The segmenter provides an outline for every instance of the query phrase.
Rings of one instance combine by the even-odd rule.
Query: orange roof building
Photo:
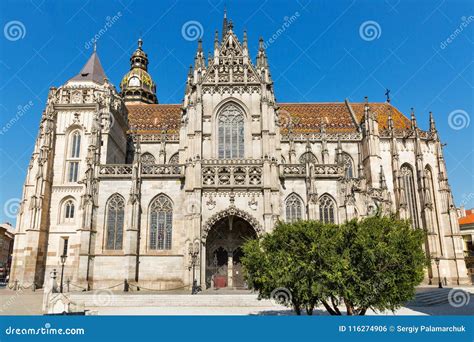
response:
[[[462,242],[442,148],[433,113],[429,113],[429,122],[418,124],[414,111],[405,114],[390,101],[380,102],[363,99],[351,102],[342,93],[339,102],[277,102],[271,69],[263,41],[259,40],[256,56],[250,56],[246,32],[239,39],[231,22],[224,19],[222,36],[215,34],[213,55],[205,57],[201,40],[197,41],[196,54],[188,58],[194,62],[187,75],[183,75],[183,101],[177,104],[160,103],[160,90],[168,85],[160,80],[159,66],[153,76],[143,39],[131,54],[130,65],[125,65],[119,92],[106,77],[96,50],[80,73],[61,86],[51,89],[41,121],[18,212],[15,243],[10,281],[20,286],[51,286],[49,275],[65,259],[64,276],[79,287],[91,289],[110,288],[127,280],[131,285],[154,290],[221,287],[246,288],[241,269],[242,245],[244,241],[272,231],[277,221],[315,220],[337,224],[378,214],[393,214],[428,233],[424,248],[432,262],[426,270],[425,283],[461,284],[469,281],[463,256],[455,247]],[[434,260],[440,259],[439,274]]]

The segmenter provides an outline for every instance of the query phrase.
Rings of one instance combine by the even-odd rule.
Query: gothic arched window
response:
[[[237,106],[230,104],[225,107],[218,116],[218,158],[244,158],[244,117],[242,111]]]
[[[445,254],[444,253],[443,248],[442,233],[440,230],[440,226],[438,220],[438,209],[436,203],[436,198],[434,184],[433,175],[430,167],[426,166],[424,171],[426,192],[425,195],[425,205],[432,210],[427,210],[427,213],[432,215],[431,216],[432,227],[428,227],[429,231],[434,233],[438,235],[438,237],[441,255]]]
[[[122,249],[123,238],[124,216],[125,202],[123,197],[118,194],[114,194],[109,200],[107,204],[106,217],[106,249],[115,250]]]
[[[300,156],[299,160],[301,164],[310,163],[316,164],[318,163],[318,159],[317,158],[313,153],[308,151],[309,152],[305,152]]]
[[[179,164],[179,155],[180,154],[176,153],[172,155],[169,160],[169,164]]]
[[[63,217],[62,222],[72,222],[74,221],[75,213],[75,205],[73,200],[71,199],[67,199],[63,204],[63,208],[62,213],[63,211]]]
[[[140,160],[143,164],[147,165],[151,165],[156,163],[155,157],[150,153],[146,152],[141,155]]]
[[[342,156],[343,161],[344,171],[345,178],[354,178],[354,166],[353,161],[350,155],[346,153],[343,153]]]
[[[324,223],[335,223],[335,204],[333,200],[329,195],[325,194],[320,197],[318,202],[319,206],[319,211],[320,221]]]
[[[80,154],[80,147],[81,139],[81,135],[79,131],[75,131],[71,136],[71,146],[70,157],[73,158],[79,158]]]
[[[76,130],[76,131],[71,132],[69,140],[69,151],[67,155],[67,164],[66,162],[67,168],[67,182],[77,182],[78,178],[79,168],[80,155],[81,141],[81,135],[80,131]]]
[[[173,210],[171,201],[166,195],[160,195],[154,199],[150,207],[150,249],[159,249],[157,250],[171,249],[172,231],[172,212]]]
[[[294,222],[302,219],[302,214],[303,202],[299,196],[295,194],[290,194],[292,195],[289,195],[285,202],[286,210],[286,221],[289,222]]]
[[[414,178],[413,171],[410,165],[404,164],[401,168],[401,177],[402,185],[405,191],[405,199],[413,226],[417,228],[419,227],[418,220],[418,213],[417,209],[416,196],[415,183]]]

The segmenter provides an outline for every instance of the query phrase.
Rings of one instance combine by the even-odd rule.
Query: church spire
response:
[[[94,48],[94,51],[86,63],[78,74],[68,81],[91,81],[100,84],[104,84],[104,79],[107,79],[98,55]]]
[[[415,115],[414,108],[411,108],[411,129],[416,129],[417,127],[417,123]]]
[[[228,28],[227,13],[226,8],[224,8],[223,26],[222,31],[222,35],[221,40],[223,40],[227,32]]]
[[[430,132],[437,132],[437,131],[434,118],[433,114],[430,110],[429,115],[429,128]]]
[[[130,70],[123,78],[120,85],[124,101],[128,102],[157,103],[156,90],[156,86],[151,77],[147,72],[148,66],[148,56],[143,50],[143,41],[140,37],[137,42],[137,49],[135,50],[130,58]]]

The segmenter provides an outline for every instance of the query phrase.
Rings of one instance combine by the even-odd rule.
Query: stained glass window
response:
[[[326,195],[321,196],[319,200],[319,207],[320,221],[324,223],[335,223],[335,206],[334,202],[330,196],[325,194]]]
[[[401,169],[402,185],[405,191],[405,198],[412,223],[414,227],[418,228],[419,226],[417,210],[415,183],[413,173],[412,167],[407,164],[403,164]]]
[[[146,152],[141,155],[141,162],[146,165],[151,165],[156,163],[155,157],[150,153]]]
[[[244,117],[241,111],[237,106],[230,104],[224,108],[218,117],[218,154],[219,158],[244,158]]]
[[[353,161],[349,154],[345,153],[344,152],[342,156],[344,168],[344,173],[346,178],[354,178],[354,172]]]
[[[172,231],[172,210],[173,212],[172,204],[169,198],[164,195],[160,195],[154,199],[150,207],[150,249],[165,250],[171,249]]]
[[[106,240],[106,249],[115,250],[122,249],[123,238],[124,216],[125,202],[123,197],[118,194],[114,194],[109,200],[107,204],[106,223],[106,229],[107,233]]]
[[[286,221],[288,222],[292,222],[303,219],[302,218],[302,210],[303,204],[301,199],[298,195],[294,194],[290,194],[292,195],[289,195],[286,201]]]
[[[318,160],[316,156],[311,152],[304,152],[300,157],[299,159],[300,163],[304,164],[308,163],[312,163],[317,164],[318,162]]]

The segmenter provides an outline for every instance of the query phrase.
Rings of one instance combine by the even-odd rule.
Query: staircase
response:
[[[97,294],[91,293],[75,293],[67,295],[72,302],[82,303],[86,309],[93,310],[102,307],[197,307],[273,307],[272,303],[268,300],[258,300],[256,294],[232,294],[228,293],[224,294],[199,294],[195,295],[187,294],[155,294],[151,293],[135,294],[126,294],[122,292],[98,292]]]
[[[415,298],[411,301],[406,304],[409,306],[421,307],[424,306],[431,306],[441,304],[448,303],[448,295],[452,288],[445,288],[439,289],[432,289],[425,291],[416,293]]]

